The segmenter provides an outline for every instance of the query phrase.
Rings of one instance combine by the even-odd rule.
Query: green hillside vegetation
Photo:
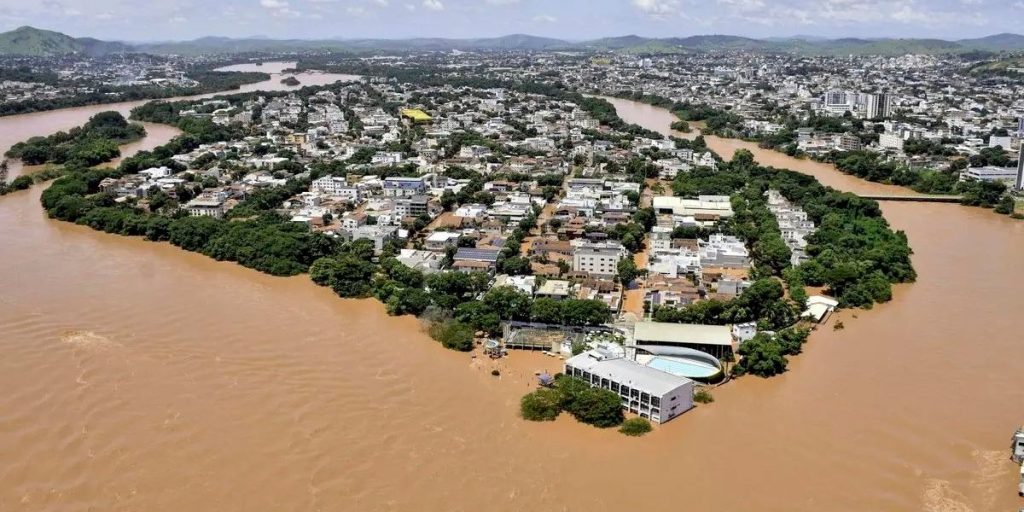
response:
[[[90,38],[74,38],[58,32],[38,29],[32,27],[24,26],[8,32],[0,33],[0,54],[32,56],[62,55],[66,54],[79,53],[90,55],[99,55],[131,51],[129,46],[119,43],[102,41]]]
[[[970,74],[981,76],[998,76],[1019,77],[1023,75],[1020,71],[1014,69],[1024,69],[1024,56],[1015,56],[987,62],[980,63],[973,66],[966,71]]]

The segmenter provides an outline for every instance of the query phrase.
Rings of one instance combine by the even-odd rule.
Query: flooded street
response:
[[[895,300],[874,310],[842,313],[845,330],[819,329],[785,375],[773,379],[743,378],[715,392],[716,403],[699,407],[640,440],[584,426],[564,417],[549,425],[519,420],[518,403],[536,369],[557,364],[544,356],[514,353],[495,379],[484,362],[445,350],[422,333],[417,319],[388,317],[376,301],[342,300],[303,277],[276,278],[165,245],[112,235],[47,219],[39,204],[42,186],[0,198],[0,426],[0,511],[247,511],[256,510],[465,511],[746,510],[769,511],[1011,511],[1024,504],[1016,495],[1016,470],[1008,459],[1008,437],[1024,416],[1024,375],[1019,370],[1019,330],[1014,312],[1024,310],[1024,224],[986,211],[947,204],[885,203],[886,218],[909,235],[920,282],[896,287]],[[96,106],[87,114],[76,110],[0,118],[2,145],[74,126],[110,106]],[[757,150],[759,161],[817,174],[826,184],[856,190],[888,188],[841,175],[830,168]],[[616,101],[623,119],[666,131],[671,114]],[[708,144],[728,158],[725,142],[709,137]]]

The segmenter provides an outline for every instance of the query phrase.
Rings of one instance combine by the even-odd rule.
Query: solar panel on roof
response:
[[[455,256],[456,259],[461,259],[485,261],[496,261],[500,252],[496,250],[477,249],[469,248],[459,248]]]

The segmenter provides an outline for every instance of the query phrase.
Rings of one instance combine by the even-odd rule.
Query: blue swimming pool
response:
[[[707,378],[717,374],[722,370],[707,363],[681,358],[670,358],[658,356],[651,359],[647,364],[647,366],[669,373],[679,376],[690,378]]]

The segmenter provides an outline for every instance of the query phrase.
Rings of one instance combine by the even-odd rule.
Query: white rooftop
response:
[[[726,326],[691,324],[684,324],[657,322],[639,322],[635,324],[634,337],[638,345],[644,342],[715,345],[729,346],[733,342],[730,328]]]
[[[691,382],[691,380],[643,365],[631,360],[609,354],[599,350],[591,350],[575,356],[567,360],[566,364],[606,379],[638,389],[656,396],[663,396]]]

